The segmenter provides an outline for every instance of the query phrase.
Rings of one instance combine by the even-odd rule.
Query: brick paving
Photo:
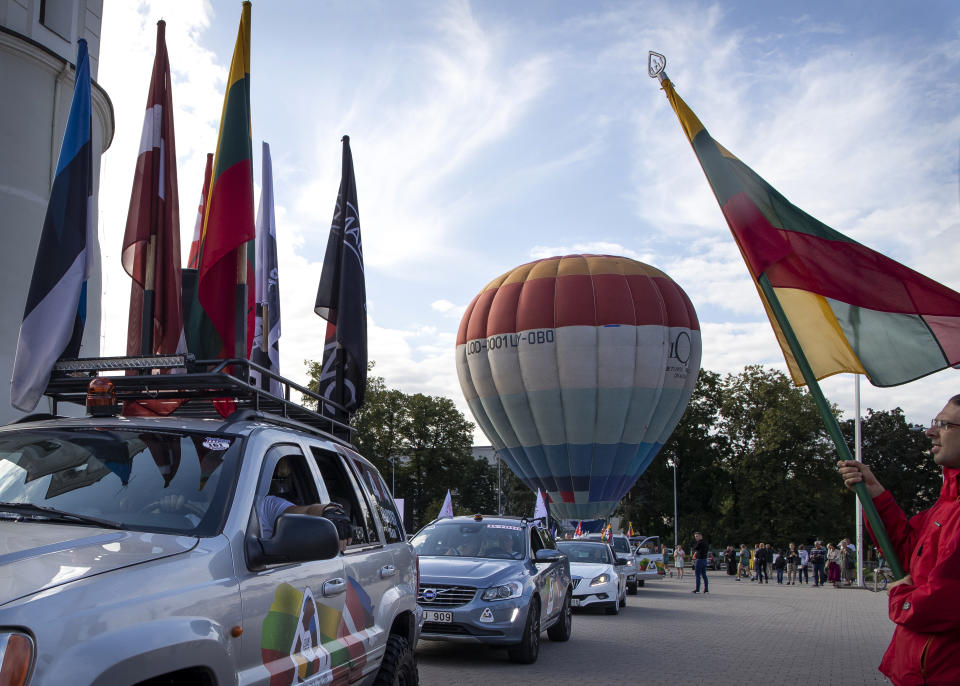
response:
[[[894,628],[886,614],[886,594],[851,588],[793,586],[736,581],[722,572],[710,572],[710,594],[693,594],[693,573],[681,580],[667,577],[647,582],[616,617],[593,612],[575,612],[572,639],[564,644],[551,643],[544,633],[539,662],[529,666],[512,664],[504,651],[475,645],[420,642],[417,649],[421,681],[424,686],[538,684],[644,684],[654,679],[661,684],[675,681],[687,685],[710,684],[714,686],[759,682],[805,686],[849,686],[890,683],[876,670]]]

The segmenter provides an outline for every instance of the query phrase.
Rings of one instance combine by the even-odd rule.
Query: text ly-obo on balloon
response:
[[[469,304],[458,330],[456,356],[459,381],[472,413],[506,465],[532,490],[539,488],[549,495],[552,515],[562,519],[591,519],[608,516],[651,462],[682,416],[697,380],[701,355],[701,337],[696,313],[684,291],[662,271],[626,257],[573,255],[543,259],[523,265],[491,281]]]

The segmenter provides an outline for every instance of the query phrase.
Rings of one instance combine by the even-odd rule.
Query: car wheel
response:
[[[534,597],[531,601],[521,642],[517,645],[508,649],[510,659],[515,662],[523,664],[531,664],[536,662],[539,654],[540,642],[540,610],[538,600]]]
[[[628,584],[627,591],[630,595],[637,595],[639,582],[633,582],[635,583]]]
[[[608,615],[619,615],[620,611],[620,605],[619,601],[614,601],[611,605],[605,608],[605,613]]]
[[[565,597],[559,620],[547,630],[548,637],[551,641],[562,642],[569,640],[572,632],[572,618],[571,595],[569,591]]]
[[[626,593],[624,593],[619,602],[619,607],[623,608],[624,606],[625,608],[627,603],[626,598]]]
[[[639,580],[638,579],[637,585],[641,587],[644,586],[645,580],[641,580],[643,579]]]
[[[374,682],[374,686],[419,686],[418,670],[414,653],[406,639],[398,635],[391,635],[387,642],[379,671]]]

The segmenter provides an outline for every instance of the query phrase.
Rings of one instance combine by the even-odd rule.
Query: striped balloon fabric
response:
[[[503,460],[528,487],[548,493],[552,515],[562,519],[592,519],[609,515],[659,451],[685,410],[698,376],[701,352],[699,324],[694,310],[684,291],[663,272],[635,260],[613,256],[573,255],[540,260],[517,267],[489,283],[468,306],[458,331],[456,356],[459,381],[473,415]]]

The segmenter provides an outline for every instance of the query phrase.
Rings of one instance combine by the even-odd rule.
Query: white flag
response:
[[[538,488],[537,498],[534,516],[533,519],[546,519],[548,515],[547,509],[544,496],[540,489]]]
[[[438,516],[438,518],[451,518],[454,516],[453,513],[452,503],[450,491],[448,490],[445,497],[442,507]]]

